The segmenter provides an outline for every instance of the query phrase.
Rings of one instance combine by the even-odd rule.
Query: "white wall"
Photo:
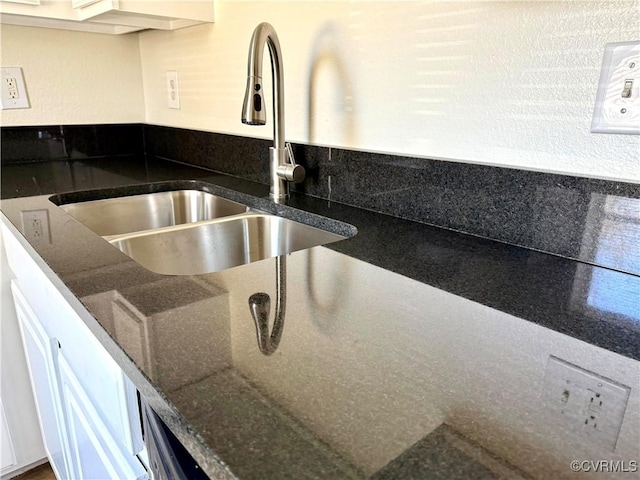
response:
[[[272,127],[244,127],[239,119],[245,81],[248,44],[253,28],[261,21],[270,21],[277,29],[283,49],[286,81],[287,136],[289,140],[364,150],[386,152],[640,182],[640,136],[590,134],[589,129],[605,43],[639,39],[640,20],[634,0],[588,1],[485,1],[441,2],[427,1],[325,2],[317,1],[259,2],[216,0],[216,23],[172,32],[153,31],[117,36],[11,26],[1,27],[1,54],[2,66],[23,66],[32,109],[0,111],[1,125],[24,125],[140,122],[268,138]],[[166,107],[165,70],[179,70],[182,109],[172,111]]]
[[[144,109],[139,48],[137,35],[118,36],[39,28],[3,25],[1,29],[1,65],[22,67],[31,106],[29,109],[1,110],[0,116],[1,126],[114,123],[144,122]]]
[[[216,23],[172,32],[148,31],[139,34],[144,86],[146,118],[147,123],[268,138],[272,125],[259,128],[241,125],[239,117],[245,83],[248,45],[253,28],[261,21],[270,21],[278,32],[284,55],[286,94],[286,123],[288,140],[372,151],[378,151],[640,182],[640,136],[590,134],[589,130],[605,43],[639,39],[640,23],[636,1],[474,1],[452,2],[419,1],[331,2],[309,1],[246,1],[216,0]],[[181,110],[167,109],[164,72],[173,68],[180,72]]]

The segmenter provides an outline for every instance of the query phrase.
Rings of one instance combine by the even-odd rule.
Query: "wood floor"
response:
[[[49,463],[46,463],[42,465],[20,475],[14,478],[13,480],[56,480],[54,473]]]

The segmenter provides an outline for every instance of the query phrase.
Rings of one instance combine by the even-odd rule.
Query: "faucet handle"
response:
[[[290,165],[284,165],[278,166],[277,171],[278,176],[288,181],[296,183],[300,183],[304,181],[305,175],[305,170],[303,166],[297,164],[293,165],[289,164]]]
[[[296,164],[291,145],[289,142],[285,143],[286,155],[288,158],[289,164],[279,165],[277,168],[277,172],[278,176],[288,181],[291,181],[295,183],[301,183],[305,178],[305,170],[303,166]]]
[[[285,142],[285,148],[287,156],[288,161],[293,165],[296,165],[295,158],[293,152],[292,147],[290,142]]]

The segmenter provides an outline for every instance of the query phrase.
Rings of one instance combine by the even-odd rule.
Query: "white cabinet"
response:
[[[105,24],[121,25],[130,27],[171,30],[190,26],[205,22],[214,22],[213,0],[186,0],[176,1],[158,0],[154,1],[142,0],[73,0],[73,6],[80,20],[88,20]]]
[[[173,30],[203,23],[210,23],[214,21],[214,0],[65,0],[41,2],[30,0],[0,0],[0,21],[6,24],[77,30],[101,33],[121,34],[146,29],[154,29]]]
[[[92,479],[145,480],[148,475],[141,458],[147,458],[142,437],[136,390],[112,358],[61,294],[14,234],[3,223],[2,230],[10,266],[16,276],[11,285],[44,443],[48,458],[59,479]]]
[[[46,461],[46,454],[43,444],[22,343],[19,325],[11,292],[11,277],[3,243],[0,235],[0,270],[2,274],[0,280],[0,381],[1,385],[0,402],[2,417],[2,436],[0,444],[1,462],[0,475],[4,478],[18,474]]]
[[[18,319],[20,324],[29,371],[44,443],[49,461],[57,477],[61,479],[76,477],[68,464],[69,454],[69,449],[64,431],[65,424],[60,402],[57,362],[58,341],[50,337],[43,329],[15,283],[12,286]]]
[[[62,355],[60,361],[60,382],[64,404],[63,406],[67,421],[66,431],[69,439],[71,462],[76,473],[73,478],[84,479],[123,479],[142,480],[148,478],[147,473],[141,462],[134,455],[128,455],[110,431],[84,390],[78,379]]]

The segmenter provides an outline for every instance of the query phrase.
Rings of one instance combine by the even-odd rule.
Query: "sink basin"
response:
[[[214,219],[246,212],[249,207],[199,190],[177,190],[89,201],[60,205],[61,208],[99,235],[106,237]]]
[[[341,240],[346,237],[273,215],[249,212],[244,214],[195,225],[182,225],[154,231],[142,232],[111,239],[110,242],[146,268],[157,273],[169,275],[188,275],[209,273],[260,260],[290,253],[296,251]]]
[[[165,275],[192,275],[209,273],[345,239],[357,233],[354,227],[325,218],[321,219],[334,233],[253,208],[189,186],[187,188],[126,196],[113,196],[105,198],[100,195],[114,195],[113,191],[94,192],[99,200],[78,201],[78,196],[58,196],[50,200],[60,208],[147,269]],[[287,216],[287,206],[279,206],[280,215]],[[247,203],[256,204],[251,197],[247,197]],[[81,198],[86,198],[91,192],[85,192]]]

